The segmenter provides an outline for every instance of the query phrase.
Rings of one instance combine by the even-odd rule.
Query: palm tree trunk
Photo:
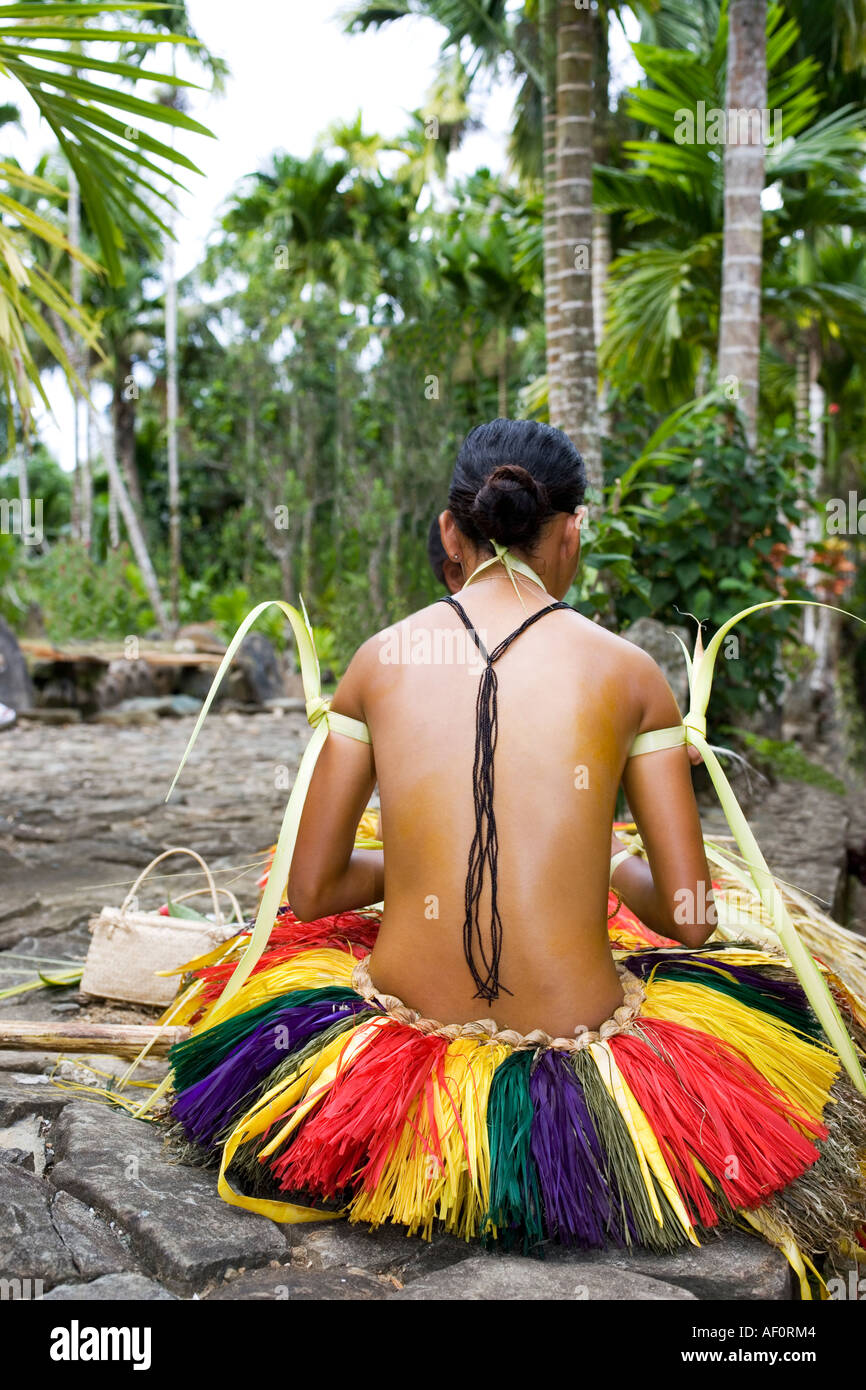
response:
[[[181,531],[178,444],[178,371],[177,348],[177,288],[174,243],[170,235],[166,241],[164,261],[165,295],[166,391],[166,421],[170,557],[170,605],[172,626],[176,630],[179,620],[179,595],[181,552]]]
[[[807,342],[798,342],[795,355],[795,420],[797,439],[808,444],[810,437],[809,399],[810,395],[810,352]],[[810,494],[808,471],[804,469],[797,481],[798,501],[805,515],[790,528],[790,553],[802,563],[797,567],[803,569],[807,550],[810,516]],[[812,610],[805,609],[803,618],[804,632],[810,627]]]
[[[763,114],[767,106],[766,36],[767,0],[730,0],[726,92],[727,137],[724,156],[724,230],[718,371],[720,380],[739,401],[744,416],[749,447],[754,448],[757,441],[759,352],[761,323],[762,221],[761,196],[764,184]]]
[[[374,543],[368,556],[367,572],[369,600],[375,627],[379,628],[384,624],[386,611],[383,592],[382,575],[383,552],[385,543],[384,538],[380,536]]]
[[[549,417],[552,423],[557,424],[561,413],[558,367],[559,347],[559,278],[557,203],[556,110],[556,0],[541,0],[541,36],[544,82],[542,90],[543,176],[544,193],[543,200],[544,294]]]
[[[21,517],[22,535],[35,528],[36,522],[36,516],[31,499],[29,475],[30,441],[29,431],[22,427],[17,447],[17,468],[18,490],[21,509]]]
[[[244,446],[245,462],[244,493],[244,512],[247,517],[252,518],[255,503],[256,453],[257,449],[256,428],[256,402],[252,389],[248,388]],[[247,586],[251,583],[254,560],[253,537],[253,529],[251,524],[246,527],[242,571],[242,583]]]
[[[589,7],[576,8],[572,0],[558,0],[556,117],[557,135],[557,208],[559,283],[559,354],[558,365],[561,396],[559,420],[553,421],[569,434],[584,456],[589,484],[601,494],[602,477],[597,420],[597,372],[593,319],[591,262],[592,222],[593,107],[592,84],[594,13]]]
[[[278,562],[280,571],[281,594],[284,599],[291,601],[294,594],[294,556],[295,552],[294,517],[290,515],[287,519],[288,523],[285,527],[276,525],[277,508],[284,499],[283,486],[287,469],[279,465],[269,465],[268,472],[269,483],[264,500],[263,532],[266,547]]]
[[[395,508],[389,527],[388,548],[388,575],[387,596],[390,613],[399,613],[403,607],[400,561],[400,539],[404,512],[396,504],[396,500],[403,490],[404,470],[404,453],[400,414],[396,411],[393,422],[392,449],[392,489],[395,497]],[[501,377],[501,359],[500,355],[500,417],[505,419],[507,412],[507,396],[502,410]],[[507,331],[504,324],[499,326],[499,333],[507,339]]]
[[[601,346],[607,315],[608,289],[608,276],[611,257],[610,220],[609,214],[594,212],[593,216],[592,271],[593,321],[596,354]],[[609,424],[607,408],[607,390],[604,381],[599,380],[598,417],[599,434],[603,437],[609,433]]]
[[[824,488],[824,436],[823,419],[825,407],[824,391],[818,380],[821,362],[817,350],[813,349],[806,354],[804,390],[806,410],[806,435],[802,436],[810,439],[815,461],[815,466],[810,479],[810,495],[820,501]],[[816,660],[810,676],[810,688],[817,693],[827,690],[834,649],[834,614],[826,609],[804,608],[803,641],[816,651]],[[808,558],[821,543],[822,527],[819,515],[810,507],[806,516],[803,539],[803,550]],[[812,566],[808,566],[804,577],[805,583],[814,592],[827,576]],[[800,366],[800,354],[798,353],[798,374]]]
[[[315,512],[315,501],[311,498],[303,514],[301,526],[301,550],[299,592],[308,595],[313,592],[312,577],[312,568],[313,554],[312,549],[313,527]]]
[[[109,546],[112,551],[116,551],[119,545],[119,519],[117,495],[113,483],[109,477],[108,490],[108,530]]]
[[[301,474],[307,501],[301,523],[299,593],[308,595],[314,592],[313,551],[313,532],[316,505],[315,448],[317,425],[317,414],[315,398],[309,396],[301,399],[305,407],[299,417]]]
[[[74,476],[73,487],[77,494],[75,535],[86,545],[90,544],[92,528],[92,482],[87,445],[88,436],[86,414],[82,415],[83,404],[78,389],[72,387],[74,463]],[[80,223],[80,189],[71,164],[68,168],[68,190],[67,233],[70,244],[76,250],[80,249],[81,240]],[[73,302],[79,309],[82,303],[82,265],[75,256],[70,256],[70,289]],[[79,379],[83,380],[86,372],[86,349],[77,333],[72,339],[73,351],[70,362]]]
[[[498,363],[498,413],[500,418],[508,418],[508,373],[509,367],[508,348],[509,342],[507,325],[503,322],[498,327]]]
[[[594,114],[593,151],[595,163],[605,166],[610,165],[611,139],[611,119],[609,103],[610,77],[609,15],[600,8],[595,31],[596,43],[594,69]],[[611,220],[609,214],[594,209],[593,216],[592,266],[593,323],[596,354],[598,358],[603,338],[607,315],[609,266],[612,258],[611,247]],[[598,387],[598,424],[600,437],[606,437],[609,432],[606,382],[600,377]]]
[[[136,562],[139,568],[154,615],[161,630],[168,636],[169,630],[168,616],[135,508],[125,485],[115,457],[113,436],[110,429],[105,429],[93,405],[88,402],[88,409],[94,430],[99,441],[109,478],[109,484],[113,488],[119,510],[124,522]]]
[[[795,413],[797,437],[802,441],[808,441],[810,424],[809,413],[810,379],[810,352],[807,344],[802,342],[797,345],[795,360]]]
[[[342,387],[339,343],[334,349],[334,380],[335,384],[334,407],[334,499],[332,513],[332,531],[335,548],[339,549],[342,525],[342,491],[344,440],[341,397]]]
[[[29,449],[26,434],[20,439],[17,451],[17,465],[18,487],[22,516],[26,518],[30,515],[28,505],[30,498],[29,472],[28,465]]]
[[[398,510],[392,518],[389,528],[389,538],[388,542],[389,556],[388,566],[389,572],[389,604],[391,612],[398,614],[405,609],[402,593],[403,588],[400,561],[400,543],[404,513]]]
[[[131,356],[123,345],[118,344],[114,353],[113,393],[112,408],[114,443],[114,454],[122,471],[128,491],[139,514],[144,515],[143,499],[135,452],[137,388],[133,377]]]
[[[110,484],[114,489],[136,562],[139,567],[154,615],[162,631],[168,634],[168,618],[155,572],[149,555],[141,526],[134,506],[119,469],[114,448],[114,435],[111,428],[105,429],[90,397],[87,402],[88,413],[94,431],[99,441]],[[66,326],[57,314],[53,312],[52,317],[55,330],[68,357],[72,351],[71,336]]]

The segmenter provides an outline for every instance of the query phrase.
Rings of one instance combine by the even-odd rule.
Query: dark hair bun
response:
[[[584,462],[567,434],[539,421],[499,419],[475,426],[465,438],[458,454],[448,496],[448,506],[462,534],[476,546],[493,541],[532,554],[546,523],[559,512],[571,513],[583,500],[586,481]]]
[[[534,539],[538,532],[541,519],[549,512],[549,499],[546,487],[521,465],[503,464],[494,469],[478,492],[471,509],[472,521],[482,536],[508,546],[520,544]]]

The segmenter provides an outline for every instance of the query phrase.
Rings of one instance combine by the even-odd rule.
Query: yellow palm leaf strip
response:
[[[280,905],[291,865],[302,809],[316,762],[328,732],[328,703],[322,698],[319,665],[306,611],[300,612],[281,599],[260,603],[245,617],[234,635],[220,664],[166,797],[167,801],[189,755],[223,678],[246,633],[261,613],[271,606],[279,607],[290,622],[296,641],[309,720],[313,727],[313,733],[307,745],[285,810],[267,883],[260,901],[253,930],[246,948],[210,1017],[213,1023],[224,1016],[223,1009],[248,978],[263,953]]]
[[[248,1197],[236,1192],[229,1183],[227,1173],[238,1147],[263,1133],[283,1116],[318,1082],[317,1095],[319,1099],[333,1082],[341,1052],[346,1048],[345,1035],[332,1039],[310,1063],[276,1084],[242,1117],[224,1145],[221,1157],[218,1185],[220,1196],[228,1203],[266,1216],[275,1221],[293,1223],[333,1219],[343,1213],[322,1212],[295,1204],[271,1199]],[[261,1155],[269,1154],[274,1145],[270,1143]],[[378,1024],[386,1020],[373,1020]]]
[[[725,636],[738,621],[756,611],[788,605],[803,605],[799,600],[776,600],[754,605],[736,614],[718,629],[704,651],[698,629],[694,656],[689,667],[690,707],[684,722],[688,740],[702,755],[730,828],[755,884],[762,902],[817,1017],[857,1089],[866,1096],[866,1081],[854,1046],[831,994],[814,960],[800,939],[751,828],[742,811],[719,761],[706,740],[706,715],[715,661]],[[807,601],[807,606],[825,607],[864,622],[856,615],[827,604]]]
[[[800,1250],[793,1236],[778,1219],[764,1208],[738,1209],[738,1215],[758,1232],[762,1237],[775,1246],[784,1254],[798,1278],[801,1298],[804,1301],[813,1301],[812,1291],[806,1271],[807,1265],[819,1283],[823,1298],[827,1296],[823,1279],[809,1258]]]
[[[591,1043],[588,1049],[604,1083],[619,1109],[632,1140],[651,1207],[659,1225],[663,1225],[663,1217],[654,1186],[653,1177],[657,1180],[688,1240],[696,1246],[700,1245],[690,1218],[649,1123],[621,1073],[608,1042]]]

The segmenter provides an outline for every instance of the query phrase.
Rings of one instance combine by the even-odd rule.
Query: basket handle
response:
[[[224,894],[230,899],[237,921],[241,926],[245,926],[245,922],[240,905],[235,895],[228,888],[221,886],[217,886],[216,890],[218,894]],[[181,902],[191,897],[204,894],[210,891],[206,888],[199,888],[201,889],[190,890],[175,897],[174,902]]]
[[[195,851],[187,847],[175,846],[167,849],[157,856],[144,868],[127,894],[119,910],[123,912],[134,897],[140,885],[153,868],[163,860],[175,854],[185,854],[194,858],[201,867],[207,879],[212,898],[216,922],[220,926],[224,925],[216,888],[211,871],[202,857]]]

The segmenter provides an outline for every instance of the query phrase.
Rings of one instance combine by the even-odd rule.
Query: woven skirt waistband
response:
[[[553,1037],[543,1030],[537,1029],[526,1034],[510,1029],[500,1030],[496,1022],[489,1018],[462,1023],[444,1024],[436,1020],[424,1017],[397,997],[377,990],[370,977],[369,958],[365,956],[356,963],[352,975],[352,988],[365,999],[377,1005],[396,1021],[418,1029],[422,1033],[443,1036],[450,1040],[465,1037],[505,1044],[518,1050],[543,1048],[566,1052],[576,1052],[618,1034],[632,1031],[647,995],[643,982],[622,964],[614,962],[623,989],[624,1001],[596,1030],[579,1023],[570,1037]]]

